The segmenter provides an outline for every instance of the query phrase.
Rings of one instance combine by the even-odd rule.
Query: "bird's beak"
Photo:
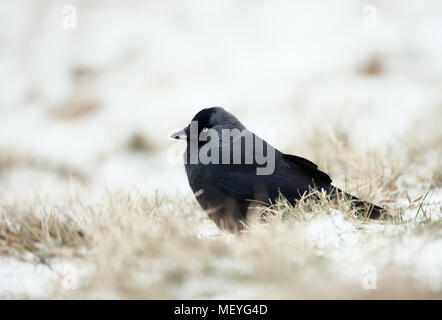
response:
[[[187,132],[186,132],[188,128],[184,128],[186,129],[183,129],[177,132],[173,133],[170,137],[174,139],[188,140],[186,139],[188,139]]]

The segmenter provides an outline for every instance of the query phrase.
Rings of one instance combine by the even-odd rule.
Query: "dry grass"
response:
[[[17,257],[23,257],[22,253],[32,253],[37,262],[46,263],[48,259],[55,257],[61,253],[74,252],[75,248],[86,246],[89,244],[89,240],[80,221],[67,210],[60,208],[53,207],[47,208],[41,205],[37,206],[31,204],[29,205],[21,205],[12,207],[4,205],[0,207],[0,253],[3,255],[14,255]]]
[[[343,199],[335,205],[322,195],[317,193],[317,200],[307,196],[293,208],[283,200],[266,211],[264,221],[252,225],[239,237],[218,233],[211,235],[201,231],[211,223],[191,198],[171,198],[161,195],[146,197],[139,193],[129,194],[122,192],[110,195],[98,206],[88,206],[74,202],[70,207],[46,209],[40,203],[20,204],[13,207],[0,207],[0,252],[4,255],[20,256],[25,252],[32,253],[36,263],[50,263],[52,258],[60,257],[69,258],[78,257],[89,265],[92,271],[81,278],[79,290],[68,292],[70,297],[107,298],[332,298],[441,298],[440,291],[431,290],[430,285],[424,281],[418,281],[421,274],[405,271],[409,264],[396,260],[395,256],[402,251],[411,251],[407,246],[415,237],[422,246],[408,253],[419,255],[419,250],[435,241],[441,241],[442,227],[440,220],[425,219],[419,222],[370,223],[354,216],[349,202]],[[376,265],[378,290],[366,290],[361,287],[365,265]],[[431,214],[436,214],[441,208],[427,208]],[[54,297],[60,297],[60,287],[54,289]]]
[[[149,153],[153,152],[158,148],[151,141],[142,134],[138,132],[134,132],[130,137],[127,143],[127,151],[132,152],[144,152]]]
[[[382,73],[384,69],[384,58],[381,54],[377,53],[373,54],[359,67],[358,72],[363,75],[378,75]]]
[[[86,182],[87,178],[86,174],[80,170],[64,163],[62,163],[45,158],[37,157],[27,153],[19,152],[8,150],[0,150],[0,176],[4,170],[6,171],[12,168],[21,167],[31,168],[40,171],[47,172],[51,172],[56,174],[63,178],[68,179],[75,179],[81,182]]]
[[[193,197],[160,193],[145,195],[139,192],[113,192],[96,204],[86,203],[75,195],[64,201],[41,198],[32,201],[0,202],[0,254],[51,266],[53,261],[64,259],[77,268],[80,275],[77,290],[65,290],[56,282],[48,295],[52,298],[130,298],[141,299],[168,298],[375,298],[442,298],[442,279],[439,254],[442,247],[441,203],[430,196],[440,190],[440,161],[430,161],[440,140],[440,132],[430,132],[432,139],[421,140],[426,144],[410,142],[403,154],[386,150],[363,152],[350,143],[344,131],[335,130],[317,132],[312,140],[306,141],[300,153],[314,160],[334,177],[337,185],[358,196],[389,208],[395,219],[390,222],[374,222],[354,215],[354,209],[348,200],[331,201],[324,195],[318,192],[301,200],[293,208],[283,199],[272,207],[263,211],[262,221],[251,225],[238,237],[215,231],[213,224],[200,209]],[[377,290],[369,290],[362,288],[366,270],[370,265],[376,268]]]

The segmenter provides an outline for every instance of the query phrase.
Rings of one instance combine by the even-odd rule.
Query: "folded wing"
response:
[[[313,188],[330,188],[331,180],[327,174],[317,169],[318,166],[306,159],[292,155],[280,154],[282,156],[277,158],[277,164],[274,173],[270,175],[256,175],[256,165],[217,165],[208,170],[209,179],[210,179],[227,193],[236,198],[246,200],[253,200],[267,203],[276,201],[279,196],[279,192],[292,203]]]

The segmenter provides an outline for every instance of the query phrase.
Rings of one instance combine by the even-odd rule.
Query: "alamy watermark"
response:
[[[362,20],[362,27],[366,30],[373,30],[376,28],[377,24],[377,8],[373,5],[365,5],[362,9],[361,11],[363,15]]]
[[[371,265],[367,265],[362,271],[362,272],[364,276],[362,282],[362,287],[367,290],[373,290],[377,289],[377,269],[375,266]]]
[[[226,128],[220,129],[204,128],[200,128],[197,121],[192,121],[190,125],[185,129],[175,134],[174,138],[187,140],[187,146],[184,157],[184,163],[189,164],[201,164],[205,165],[212,164],[252,164],[256,165],[256,175],[271,175],[275,169],[275,148],[256,135],[246,129],[243,130]],[[171,149],[168,153],[168,159],[173,161],[173,155],[176,149]]]
[[[62,8],[62,20],[61,25],[63,29],[68,30],[76,30],[77,28],[77,10],[75,6],[71,5],[67,5]]]
[[[63,289],[68,290],[76,290],[78,287],[78,275],[77,268],[74,266],[70,264],[66,263],[64,263],[61,270],[61,285]]]

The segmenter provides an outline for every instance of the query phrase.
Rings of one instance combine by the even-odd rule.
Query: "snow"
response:
[[[179,161],[182,145],[168,139],[170,133],[185,126],[200,108],[215,105],[225,106],[242,120],[253,131],[266,133],[269,141],[283,150],[298,145],[300,140],[313,135],[312,125],[319,122],[325,126],[338,119],[347,126],[350,141],[362,148],[385,147],[401,150],[404,132],[442,101],[442,23],[440,17],[442,1],[373,1],[378,13],[376,29],[368,30],[361,28],[363,3],[349,0],[322,2],[280,0],[276,2],[228,1],[213,2],[189,1],[107,2],[71,1],[79,13],[77,30],[65,30],[61,27],[63,3],[50,1],[36,2],[17,0],[0,3],[0,155],[25,156],[33,161],[0,169],[0,197],[7,202],[33,197],[37,193],[60,199],[71,193],[74,184],[86,201],[97,199],[108,190],[135,188],[147,194],[158,191],[189,193],[186,177]],[[0,297],[44,294],[55,273],[46,267],[6,258],[0,264]],[[320,249],[344,257],[359,238],[352,225],[338,211],[311,221],[306,231],[306,239],[315,242]],[[426,244],[414,259],[417,274],[440,280],[441,260],[434,252],[441,252],[440,240]],[[96,110],[71,119],[58,118],[53,112],[73,103],[72,96],[79,96],[84,102],[98,105]],[[381,76],[360,75],[357,68],[374,55],[379,55],[384,63]],[[152,150],[141,153],[127,151],[128,140],[137,132],[152,144]],[[62,166],[85,177],[85,181],[78,181],[52,169]],[[440,187],[429,195],[428,202],[439,205],[442,195]],[[216,236],[217,232],[212,225],[202,227],[201,236]],[[416,209],[408,209],[403,216],[407,219],[415,219]],[[35,161],[51,164],[44,168],[31,164]],[[406,245],[402,249],[405,255],[412,250]],[[416,196],[426,191],[418,187]],[[78,70],[85,72],[82,76],[75,75]],[[422,125],[424,131],[435,129]],[[440,287],[440,282],[434,281],[432,285]],[[432,161],[440,161],[437,154]]]

